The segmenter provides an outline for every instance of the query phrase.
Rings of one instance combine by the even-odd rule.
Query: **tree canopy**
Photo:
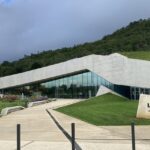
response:
[[[15,61],[11,62],[5,61],[4,62],[0,64],[0,77],[17,73],[19,73],[30,70],[62,62],[75,58],[76,58],[92,54],[99,54],[103,55],[110,54],[116,52],[120,53],[124,52],[137,51],[150,51],[150,19],[143,19],[145,20],[140,19],[142,20],[131,22],[127,27],[123,27],[112,34],[104,37],[100,40],[98,40],[94,42],[81,44],[82,45],[76,45],[72,47],[68,48],[65,47],[61,49],[44,51],[40,53],[36,54],[32,54],[29,56],[25,55],[22,59]]]

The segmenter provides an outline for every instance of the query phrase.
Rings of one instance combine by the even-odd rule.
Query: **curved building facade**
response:
[[[18,74],[8,76],[0,78],[0,89],[1,93],[5,93],[18,94],[24,93],[24,95],[30,96],[34,93],[39,93],[45,96],[59,98],[87,98],[91,97],[96,96],[98,91],[100,90],[101,86],[103,86],[121,95],[131,99],[138,99],[140,93],[150,94],[150,61],[145,61],[133,59],[128,58],[116,53],[111,55],[106,56],[96,55],[91,55],[80,58],[73,59],[65,62],[49,66]]]

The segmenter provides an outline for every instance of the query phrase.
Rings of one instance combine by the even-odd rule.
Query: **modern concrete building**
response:
[[[150,62],[141,60],[131,59],[128,58],[119,54],[115,53],[110,55],[105,56],[97,55],[91,55],[80,58],[76,58],[68,61],[34,70],[21,73],[0,78],[0,89],[1,93],[7,93],[16,94],[23,93],[26,95],[31,95],[36,92],[50,97],[63,98],[87,98],[101,93],[101,89],[105,87],[108,89],[128,98],[133,99],[138,99],[140,93],[150,94]]]

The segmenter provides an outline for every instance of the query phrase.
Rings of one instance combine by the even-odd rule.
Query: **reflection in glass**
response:
[[[96,96],[98,90],[101,85],[102,85],[121,95],[131,99],[139,99],[139,96],[141,93],[150,94],[150,89],[147,88],[133,87],[118,85],[111,83],[103,78],[92,72],[88,71],[83,71],[85,72],[82,72],[59,78],[47,81],[43,83],[35,83],[30,85],[26,85],[21,87],[5,89],[0,91],[2,93],[7,94],[11,94],[20,95],[23,93],[27,96],[31,96],[35,93],[41,93],[41,95],[50,97],[51,98],[87,98],[91,97]]]

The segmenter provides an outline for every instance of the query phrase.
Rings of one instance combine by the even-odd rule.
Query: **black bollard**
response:
[[[131,124],[131,128],[132,140],[132,150],[136,150],[135,145],[135,125],[133,121]]]
[[[75,123],[72,123],[71,126],[72,139],[72,150],[75,150]]]
[[[20,142],[21,144],[20,139],[20,124],[17,124],[17,150],[21,150],[21,145]]]

